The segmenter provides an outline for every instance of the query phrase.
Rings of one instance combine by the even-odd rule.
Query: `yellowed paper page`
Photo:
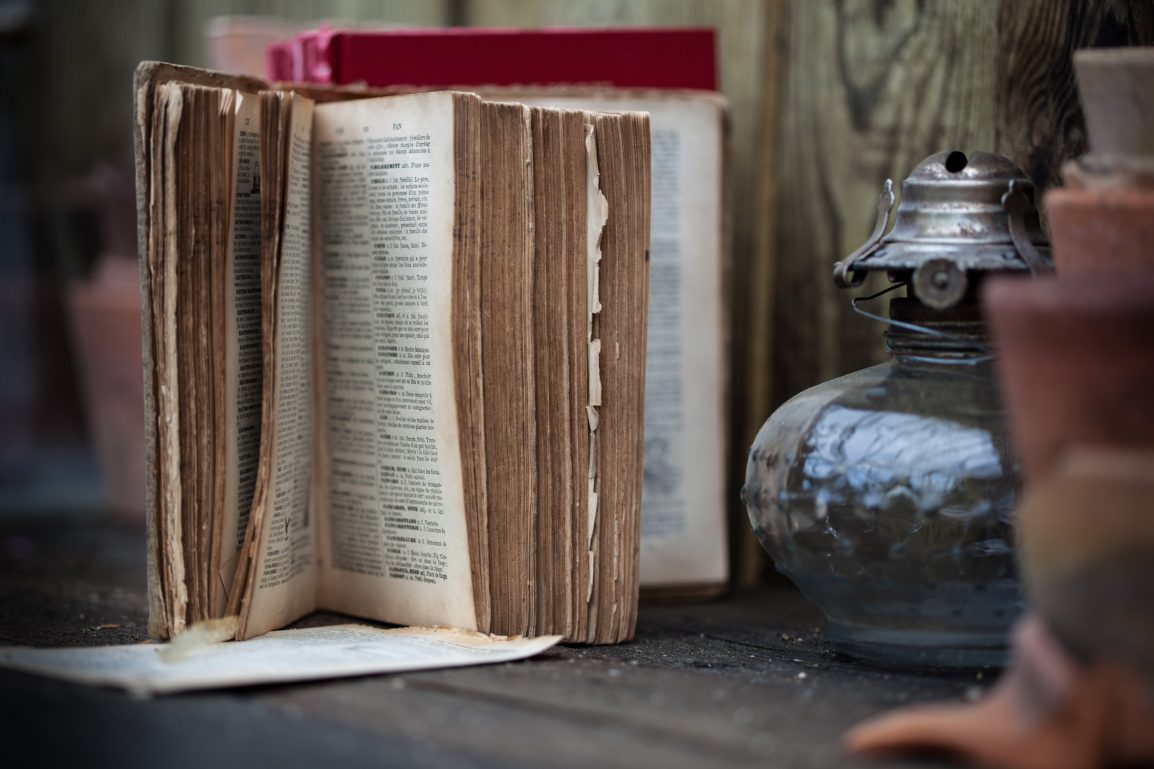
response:
[[[238,556],[246,531],[258,466],[261,411],[261,369],[262,365],[260,264],[261,192],[259,186],[260,132],[259,100],[255,95],[238,92],[236,104],[236,186],[233,215],[231,248],[228,255],[226,308],[227,370],[226,412],[234,421],[229,437],[226,463],[226,504],[222,511],[220,563],[218,573],[212,576],[222,587],[218,603],[213,608],[213,616],[222,616],[228,600]]]
[[[454,379],[451,318],[453,283],[454,127],[452,94],[435,93],[321,105],[316,111],[314,133],[324,285],[324,402],[329,526],[327,550],[318,555],[323,564],[320,603],[325,608],[402,624],[444,624],[475,629],[476,621],[469,561]]]
[[[142,694],[153,694],[366,675],[508,662],[533,656],[555,645],[561,637],[509,638],[442,628],[408,628],[386,629],[362,625],[341,625],[315,628],[275,631],[249,641],[213,644],[174,658],[163,654],[168,644],[144,644],[90,648],[40,649],[0,646],[0,667],[81,683],[116,687]]]
[[[310,157],[313,102],[298,97],[293,108],[279,279],[277,284],[276,377],[273,461],[255,575],[255,582],[247,616],[242,618],[242,637],[251,637],[284,626],[316,608],[315,515],[310,506],[312,465],[311,361],[310,352]]]

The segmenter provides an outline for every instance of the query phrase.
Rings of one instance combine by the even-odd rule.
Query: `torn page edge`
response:
[[[588,312],[587,319],[588,365],[588,392],[589,464],[587,472],[588,500],[586,542],[590,566],[588,583],[586,587],[586,602],[591,601],[593,594],[596,555],[593,545],[598,509],[597,479],[599,408],[602,402],[600,368],[601,339],[594,337],[594,317],[602,308],[599,296],[601,249],[600,241],[608,218],[608,202],[601,189],[594,126],[587,124],[585,128],[585,143],[587,158],[587,242],[588,246],[587,283]]]
[[[164,225],[166,229],[165,252],[161,257],[164,271],[164,294],[162,298],[164,362],[167,377],[160,385],[160,406],[164,435],[163,455],[167,460],[163,466],[164,486],[162,529],[165,540],[162,547],[170,611],[168,633],[174,635],[184,630],[188,600],[184,558],[180,544],[183,538],[181,515],[182,485],[180,469],[179,414],[179,392],[176,380],[177,362],[176,344],[178,303],[177,292],[177,254],[174,233],[167,231],[175,214],[168,208],[175,205],[176,191],[175,165],[176,147],[183,111],[183,92],[177,83],[165,83],[157,100],[165,107],[164,161],[168,171],[166,179]]]

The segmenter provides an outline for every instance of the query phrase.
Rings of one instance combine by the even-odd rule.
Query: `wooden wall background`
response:
[[[885,177],[899,182],[924,156],[948,148],[995,150],[1014,158],[1043,188],[1056,184],[1060,162],[1085,150],[1085,142],[1070,53],[1080,47],[1154,43],[1154,2],[1147,0],[452,0],[58,0],[43,4],[30,43],[37,73],[29,102],[44,119],[25,133],[30,149],[50,149],[37,175],[47,181],[84,174],[99,162],[130,163],[130,80],[132,67],[142,58],[162,58],[194,64],[203,62],[203,23],[219,14],[270,14],[304,22],[325,18],[427,25],[705,25],[717,27],[723,88],[732,105],[734,237],[732,452],[733,528],[741,578],[754,580],[764,567],[737,498],[744,454],[760,424],[777,404],[808,386],[877,361],[884,355],[879,328],[849,312],[849,296],[831,283],[832,264],[858,246],[872,228],[874,199]]]

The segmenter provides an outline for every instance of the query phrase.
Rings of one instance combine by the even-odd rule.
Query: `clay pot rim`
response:
[[[1076,66],[1084,63],[1092,66],[1111,65],[1131,66],[1135,64],[1148,64],[1154,67],[1154,46],[1120,46],[1116,47],[1103,47],[1079,49],[1075,51],[1073,56]]]
[[[1154,275],[1145,273],[1099,272],[1088,271],[1066,276],[1058,275],[1032,278],[1020,277],[1002,277],[989,281],[983,290],[983,308],[988,318],[1008,317],[1039,313],[1075,318],[1096,317],[1154,317]]]
[[[1148,208],[1154,203],[1154,188],[1110,187],[1091,188],[1066,186],[1049,190],[1045,193],[1043,201],[1043,210],[1053,201],[1075,201],[1095,205],[1103,205],[1111,207]]]

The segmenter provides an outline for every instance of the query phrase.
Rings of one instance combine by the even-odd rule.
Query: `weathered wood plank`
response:
[[[1087,151],[1084,121],[1077,92],[1072,61],[1073,51],[1080,48],[1154,44],[1154,3],[1129,0],[1026,0],[1011,2],[1002,1],[998,24],[1001,41],[998,50],[995,92],[995,150],[1013,158],[1042,189],[1060,185],[1060,164]]]
[[[818,612],[790,588],[760,587],[705,606],[643,606],[637,642],[616,646],[558,648],[523,663],[163,697],[143,702],[114,691],[89,688],[0,671],[0,738],[18,758],[36,756],[36,765],[157,765],[184,767],[361,765],[550,766],[746,767],[766,763],[796,767],[885,766],[875,762],[846,762],[838,746],[841,733],[857,720],[910,700],[956,699],[977,683],[972,675],[943,676],[865,666],[833,654],[825,643]],[[143,531],[104,524],[60,521],[0,525],[0,638],[5,641],[55,645],[88,644],[100,624],[126,622],[134,627],[114,639],[124,643],[141,637],[143,610]],[[335,621],[333,614],[306,619],[309,624]]]
[[[1154,5],[1123,0],[996,2],[986,0],[944,3],[843,0],[835,3],[791,3],[777,150],[775,297],[772,328],[775,338],[773,401],[778,403],[808,386],[876,361],[881,355],[880,330],[850,313],[847,293],[836,289],[828,277],[831,264],[857,247],[873,225],[873,201],[885,177],[901,180],[925,155],[948,148],[996,150],[1018,161],[1043,189],[1056,183],[1060,163],[1086,149],[1070,56],[1075,47],[1150,43],[1154,32]]]
[[[780,126],[781,89],[786,64],[784,38],[787,32],[788,0],[768,0],[764,25],[760,80],[762,91],[754,141],[752,203],[754,212],[748,252],[734,255],[732,288],[733,318],[730,407],[731,429],[729,449],[728,488],[736,490],[744,483],[746,454],[763,421],[776,404],[773,398],[775,336],[772,309],[776,300],[775,261],[778,221],[778,141]],[[753,584],[761,580],[767,559],[752,533],[746,513],[735,495],[731,497],[730,536],[734,580],[741,584]]]
[[[778,403],[807,387],[874,362],[882,355],[881,329],[850,312],[850,293],[836,288],[831,279],[832,264],[858,246],[870,232],[875,216],[873,202],[887,176],[899,182],[918,161],[940,148],[977,148],[993,146],[992,87],[996,55],[996,5],[980,0],[945,3],[843,1],[834,3],[791,3],[777,149],[775,288],[771,328],[774,335],[773,400]]]

